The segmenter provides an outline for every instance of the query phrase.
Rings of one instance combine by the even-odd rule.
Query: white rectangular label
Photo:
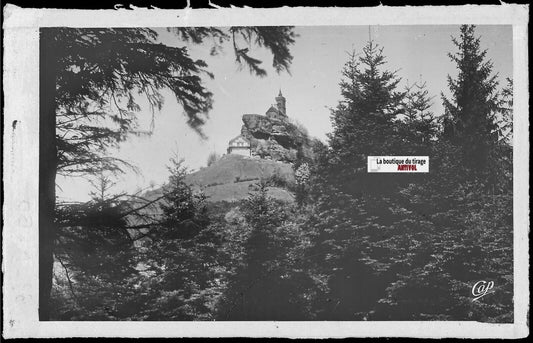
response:
[[[368,173],[425,173],[429,172],[429,156],[368,156],[368,162],[367,169]]]

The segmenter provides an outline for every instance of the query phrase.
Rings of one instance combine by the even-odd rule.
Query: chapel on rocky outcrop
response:
[[[227,152],[229,154],[237,154],[247,156],[251,156],[252,154],[250,141],[241,133],[241,134],[234,138],[230,140],[228,145]],[[286,98],[282,96],[281,88],[277,97],[275,98],[276,104],[272,104],[265,114],[269,118],[274,119],[278,119],[282,120],[287,117],[286,112]]]
[[[280,90],[278,95],[275,99],[275,103],[270,106],[264,115],[254,114],[243,114],[242,117],[243,124],[240,135],[230,140],[227,150],[227,154],[236,154],[291,163],[296,161],[298,153],[304,156],[309,156],[310,152],[310,142],[307,134],[294,124],[287,115],[286,104],[286,99]]]
[[[281,90],[280,89],[278,96],[274,99],[276,100],[276,104],[271,106],[266,112],[266,116],[270,118],[277,117],[281,119],[284,117],[287,117],[286,110],[286,99],[282,94]]]

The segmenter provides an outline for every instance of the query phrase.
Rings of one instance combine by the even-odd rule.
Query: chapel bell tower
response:
[[[277,106],[277,108],[281,115],[287,116],[286,111],[286,99],[287,98],[283,97],[281,90],[279,91],[279,95],[275,98]]]

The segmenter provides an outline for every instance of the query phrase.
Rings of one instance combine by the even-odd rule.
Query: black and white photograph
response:
[[[528,216],[517,222],[517,187],[525,190],[526,198],[518,202],[528,207],[528,183],[517,185],[517,148],[528,173],[529,145],[517,147],[516,130],[528,131],[528,112],[517,112],[515,101],[528,101],[516,92],[517,31],[512,23],[485,24],[468,21],[450,24],[367,24],[231,25],[152,25],[47,25],[36,28],[33,60],[38,67],[33,80],[35,92],[34,132],[18,134],[29,125],[12,113],[4,123],[4,168],[10,168],[4,183],[15,183],[18,168],[25,169],[15,155],[24,154],[24,143],[36,147],[32,185],[34,198],[12,202],[18,216],[10,227],[30,226],[38,249],[32,251],[36,312],[30,316],[40,323],[67,322],[245,322],[309,322],[309,326],[326,322],[460,322],[480,323],[484,325],[517,324],[516,252],[517,228]],[[34,216],[19,216],[32,208]],[[517,115],[525,126],[516,128]],[[527,227],[519,226],[527,241]],[[6,274],[6,284],[16,276]]]

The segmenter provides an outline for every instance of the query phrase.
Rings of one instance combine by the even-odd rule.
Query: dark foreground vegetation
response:
[[[187,172],[178,158],[170,161],[168,182],[160,199],[148,201],[137,195],[109,194],[113,171],[105,168],[91,172],[97,175],[92,201],[81,204],[56,204],[53,241],[54,266],[49,318],[55,320],[471,320],[493,322],[513,322],[512,117],[512,83],[499,85],[472,26],[462,26],[450,56],[459,73],[448,80],[450,95],[443,98],[445,113],[436,115],[429,110],[433,100],[421,83],[402,88],[396,74],[388,70],[382,49],[369,41],[361,52],[350,57],[343,69],[342,100],[331,112],[333,129],[326,144],[315,146],[314,158],[301,157],[294,165],[294,182],[287,186],[295,196],[295,202],[270,198],[268,191],[272,178],[258,181],[246,199],[238,202],[211,202],[184,182]],[[367,174],[368,155],[429,155],[430,172],[426,174]],[[494,281],[494,292],[478,301],[472,301],[471,287],[479,280]],[[200,39],[205,32],[182,32],[185,38]],[[85,145],[75,153],[87,154],[94,147]],[[288,46],[284,30],[277,39]]]

